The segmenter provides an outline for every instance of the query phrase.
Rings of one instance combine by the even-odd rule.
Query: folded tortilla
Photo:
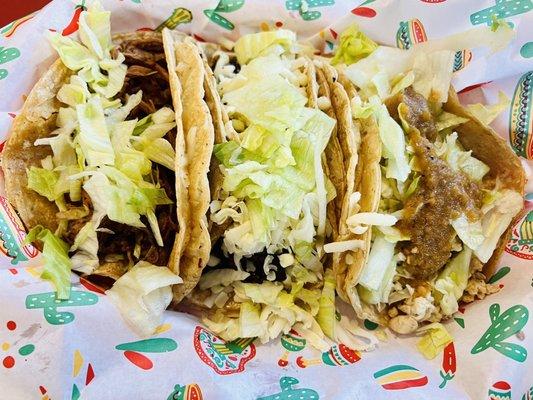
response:
[[[175,91],[176,96],[172,97],[161,34],[154,32],[135,32],[114,35],[113,40],[118,50],[124,54],[127,68],[126,82],[117,97],[124,101],[140,89],[144,92],[140,104],[133,109],[128,118],[140,119],[164,106],[173,107],[176,112],[176,127],[166,134],[165,138],[175,145],[176,157],[176,179],[173,171],[153,162],[151,173],[157,175],[157,182],[163,188],[173,204],[157,206],[156,215],[161,231],[164,246],[158,246],[150,229],[133,227],[104,219],[100,227],[113,232],[99,232],[99,263],[87,277],[106,290],[127,271],[133,261],[142,260],[158,265],[168,266],[176,274],[179,270],[179,262],[189,210],[185,184],[187,174],[183,169],[184,151],[179,92]],[[2,154],[2,159],[7,197],[16,209],[26,227],[30,229],[40,225],[54,232],[58,228],[61,217],[57,205],[28,187],[27,171],[32,167],[41,167],[41,160],[52,155],[51,146],[33,145],[37,139],[48,138],[57,127],[58,111],[63,105],[56,97],[60,88],[68,82],[73,73],[58,59],[45,73],[30,92],[21,112],[14,121],[13,128]],[[68,245],[72,245],[81,228],[90,220],[93,210],[90,197],[83,193],[81,202],[67,203],[67,210],[84,207],[91,212],[81,218],[69,220],[66,228],[61,237]],[[141,243],[140,255],[134,256],[136,243]]]
[[[216,116],[212,118],[208,104],[213,108],[216,102],[213,98],[213,87],[209,75],[209,70],[205,68],[204,62],[196,45],[193,41],[180,34],[164,28],[163,33],[163,40],[168,61],[169,72],[173,89],[180,92],[183,127],[183,140],[187,157],[186,161],[181,166],[184,175],[188,177],[187,185],[188,205],[188,219],[187,234],[184,240],[178,272],[184,283],[173,287],[173,301],[176,305],[195,287],[209,259],[211,245],[206,214],[208,210],[210,199],[210,189],[208,175],[215,136],[215,127],[220,123]]]
[[[220,336],[228,340],[251,335],[242,327],[236,332],[235,326],[253,321],[245,321],[247,313],[256,313],[252,309],[256,307],[269,309],[265,299],[243,296],[241,290],[278,291],[285,275],[284,267],[278,265],[279,252],[268,253],[265,249],[242,258],[243,267],[237,267],[233,255],[224,247],[225,234],[235,226],[230,218],[214,221],[213,216],[231,193],[223,190],[224,178],[222,162],[215,156],[220,146],[229,142],[238,143],[242,140],[242,128],[236,128],[239,122],[247,119],[223,102],[224,92],[222,87],[228,78],[223,75],[229,69],[237,71],[229,74],[235,77],[242,68],[255,68],[238,61],[236,54],[213,45],[195,42],[190,38],[165,30],[163,36],[167,48],[174,49],[178,62],[173,66],[180,81],[183,96],[183,122],[188,161],[192,168],[202,169],[209,182],[202,182],[199,195],[204,201],[196,203],[191,201],[189,225],[202,222],[196,233],[192,233],[188,241],[200,240],[202,255],[188,258],[186,252],[198,250],[198,244],[186,244],[180,263],[180,274],[185,284],[175,286],[173,304],[178,309],[194,313],[204,318],[204,322]],[[333,126],[334,113],[327,84],[323,81],[321,89],[317,76],[321,73],[309,58],[301,56],[297,69],[292,72],[301,82],[298,90],[307,97],[305,107],[321,115]],[[335,159],[329,149],[321,154],[320,161],[329,190],[338,189],[331,177],[334,171],[340,181],[346,182],[342,159]],[[333,200],[324,209],[324,217],[327,221],[322,234],[314,239],[320,248],[328,241],[337,236],[337,213],[341,209],[333,205]],[[301,282],[302,291],[319,297],[323,282],[322,265],[316,267],[316,278]],[[200,130],[208,137],[202,143],[208,143],[193,157],[193,146],[201,147],[194,137]],[[342,156],[338,139],[331,137],[326,148],[333,148]],[[270,333],[256,331],[255,335],[266,341]],[[329,256],[322,253],[321,258],[325,266],[330,265]],[[288,330],[295,322],[285,327],[286,322],[279,322],[280,329]],[[301,313],[307,313],[307,305],[299,305]],[[270,274],[268,280],[266,267],[270,259]],[[185,86],[191,86],[195,85],[186,96]],[[251,298],[258,300],[256,306],[251,307]],[[354,176],[357,158],[351,164]],[[187,114],[191,115],[191,124],[187,122]],[[194,186],[192,180],[189,184],[189,192]],[[287,312],[291,313],[291,307],[287,303]],[[235,291],[228,290],[235,283]],[[189,178],[196,174],[189,171]],[[275,301],[271,294],[268,301]],[[310,317],[305,324],[312,324]],[[249,270],[249,263],[255,265]],[[287,258],[295,258],[287,253]],[[291,85],[287,79],[286,86]],[[213,144],[215,148],[212,158]]]
[[[418,177],[410,189],[404,187],[405,198],[399,200],[398,195],[383,195],[392,190],[384,175],[387,163],[383,157],[382,144],[376,119],[372,116],[362,121],[363,132],[360,156],[360,172],[356,188],[361,194],[359,209],[349,215],[355,216],[359,213],[369,213],[379,220],[391,201],[396,202],[398,221],[392,226],[379,227],[380,222],[368,223],[366,232],[355,237],[365,242],[346,263],[346,252],[339,255],[345,258],[337,268],[337,291],[343,298],[347,297],[360,318],[366,318],[389,327],[399,333],[412,333],[422,322],[437,322],[451,317],[459,302],[469,302],[499,290],[485,281],[491,275],[505,246],[512,222],[519,214],[525,179],[521,163],[507,143],[460,104],[456,93],[451,88],[446,103],[439,109],[409,87],[385,101],[390,116],[401,126],[412,155],[410,165]],[[393,261],[377,261],[387,251],[394,251]],[[451,122],[439,131],[437,122],[445,118]],[[378,278],[379,290],[367,289]],[[503,220],[506,226],[491,229]],[[411,174],[405,186],[414,181]],[[382,263],[393,263],[392,270]],[[473,164],[459,167],[460,162]],[[483,176],[477,180],[471,176]],[[478,257],[486,258],[483,263]],[[338,113],[337,118],[344,118]]]

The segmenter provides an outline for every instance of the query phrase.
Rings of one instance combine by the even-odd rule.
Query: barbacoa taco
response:
[[[142,336],[151,334],[159,323],[160,316],[172,299],[171,285],[180,283],[179,262],[185,239],[189,208],[186,184],[188,177],[183,164],[185,159],[179,87],[171,87],[175,80],[169,77],[161,34],[154,32],[135,32],[110,36],[110,14],[94,1],[87,11],[81,13],[79,21],[79,42],[52,32],[48,38],[60,58],[47,70],[32,90],[15,122],[2,156],[7,196],[30,231],[27,240],[38,243],[44,255],[43,278],[53,281],[58,299],[68,299],[70,294],[70,271],[75,270],[104,289],[126,318]]]
[[[467,303],[495,292],[499,288],[486,282],[505,246],[509,227],[523,206],[524,171],[518,158],[504,140],[474,114],[460,104],[456,93],[450,88],[453,66],[453,51],[414,50],[409,52],[380,46],[369,57],[341,69],[357,89],[350,98],[353,119],[366,128],[360,151],[360,174],[356,174],[358,207],[343,220],[360,241],[360,248],[337,256],[337,289],[341,297],[348,299],[359,316],[389,327],[399,333],[413,333],[423,322],[438,322],[448,318],[458,310],[459,302]]]
[[[191,274],[180,274],[185,284],[175,287],[175,300],[184,309],[200,314],[208,328],[226,340],[257,336],[263,343],[295,328],[317,347],[326,348],[324,333],[334,339],[347,332],[335,319],[334,292],[335,285],[327,253],[329,243],[338,235],[336,226],[342,203],[333,206],[336,188],[329,178],[334,171],[339,189],[347,184],[342,159],[327,158],[326,153],[343,156],[335,128],[335,121],[328,85],[324,78],[321,88],[317,79],[318,74],[324,75],[305,54],[305,48],[299,45],[293,32],[280,30],[243,36],[228,49],[199,43],[171,32],[163,32],[165,40],[172,40],[172,46],[181,59],[176,61],[176,71],[183,85],[187,80],[185,59],[203,60],[203,82],[198,80],[195,96],[183,96],[184,133],[187,141],[186,115],[200,109],[210,111],[215,145],[209,175],[210,193],[203,193],[209,203],[203,203],[200,211],[207,215],[211,249],[201,263],[192,257],[190,267],[180,262],[181,272],[191,270]],[[345,335],[343,342],[357,347],[353,337]],[[353,171],[357,163],[355,158],[350,165]]]

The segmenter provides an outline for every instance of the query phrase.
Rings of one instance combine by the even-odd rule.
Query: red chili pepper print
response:
[[[69,24],[63,29],[61,33],[63,36],[67,36],[77,31],[79,27],[79,19],[82,11],[86,10],[86,7],[84,6],[85,0],[83,0],[81,5],[77,5],[75,9],[75,11],[71,20]]]
[[[456,356],[455,351],[454,344],[455,343],[451,342],[444,348],[443,352],[442,367],[440,372],[440,376],[444,379],[439,386],[441,389],[445,387],[448,381],[452,380],[454,378],[456,370]]]

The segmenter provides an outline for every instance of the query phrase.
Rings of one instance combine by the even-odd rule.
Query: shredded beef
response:
[[[75,238],[84,225],[91,220],[92,216],[93,209],[89,195],[87,194],[85,190],[82,190],[81,197],[81,202],[73,202],[67,203],[67,208],[80,206],[80,203],[89,209],[89,213],[85,217],[75,220],[69,220],[68,223],[66,232],[63,238],[67,243],[72,244],[74,243]]]
[[[141,89],[143,94],[141,103],[129,114],[128,119],[136,118],[140,119],[152,113],[165,106],[172,107],[172,100],[168,80],[168,76],[162,41],[157,39],[150,38],[123,41],[117,50],[125,54],[125,63],[128,68],[124,85],[118,96],[124,104],[129,95],[136,93]],[[175,204],[157,206],[155,211],[164,245],[163,247],[158,246],[146,217],[140,217],[145,228],[137,228],[115,222],[105,217],[100,225],[103,230],[97,233],[99,244],[98,256],[100,260],[104,260],[106,256],[114,254],[122,255],[128,260],[136,261],[143,260],[156,265],[167,265],[178,226]],[[165,191],[168,197],[175,202],[175,180],[174,173],[161,165],[153,163],[152,177]],[[79,231],[92,217],[92,207],[90,197],[83,190],[82,203],[88,206],[91,211],[86,217],[77,220],[69,221],[68,228],[64,238],[71,245]],[[176,132],[174,128],[165,137],[174,147]],[[140,247],[140,254],[138,258],[133,256],[137,242]],[[67,206],[79,206],[79,203],[68,203]]]

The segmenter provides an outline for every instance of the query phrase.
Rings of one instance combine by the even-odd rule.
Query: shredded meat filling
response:
[[[143,94],[141,103],[129,114],[128,119],[136,118],[140,119],[152,113],[165,106],[172,107],[172,102],[162,41],[151,39],[123,41],[118,49],[125,55],[125,63],[128,67],[124,85],[118,96],[124,104],[128,96],[142,90]],[[112,255],[118,255],[123,256],[124,262],[143,260],[156,265],[167,265],[169,260],[175,233],[178,227],[178,222],[176,216],[175,204],[157,206],[155,211],[164,245],[163,247],[158,246],[146,218],[142,216],[141,220],[147,228],[137,228],[111,221],[106,216],[100,225],[103,230],[98,232],[99,249],[98,256],[101,261]],[[175,200],[175,180],[174,173],[163,166],[153,163],[152,177],[163,188],[170,199]],[[83,226],[91,219],[93,208],[89,197],[86,192],[82,191],[82,204],[88,207],[91,212],[83,218],[69,221],[67,231],[64,235],[64,239],[71,245]],[[174,146],[176,133],[175,129],[166,134],[165,138]],[[81,202],[67,202],[67,208],[79,207]],[[139,246],[137,257],[134,256],[136,244]]]

